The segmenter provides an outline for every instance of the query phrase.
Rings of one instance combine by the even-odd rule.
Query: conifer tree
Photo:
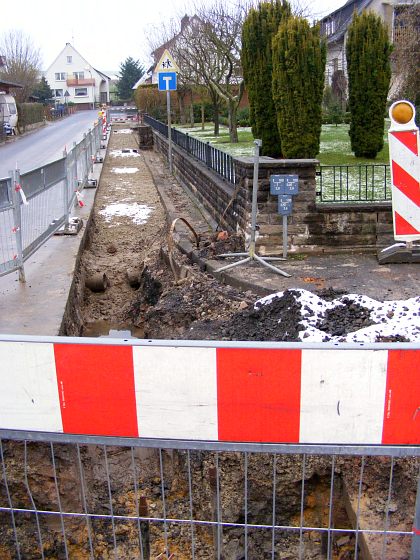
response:
[[[133,87],[136,83],[145,73],[144,67],[140,64],[138,60],[134,60],[132,57],[128,57],[120,66],[120,70],[119,79],[117,83],[117,89],[119,100],[132,100],[134,93]]]
[[[391,48],[386,27],[378,16],[371,12],[364,12],[360,15],[355,14],[349,28],[346,49],[349,91],[349,107],[351,115],[351,121],[349,133],[351,141],[351,148],[356,157],[375,158],[377,154],[383,147],[384,125],[384,118],[391,75],[390,60]]]
[[[243,26],[241,60],[250,106],[250,116],[253,134],[255,138],[262,139],[262,155],[277,157],[281,156],[281,145],[277,125],[276,113],[272,96],[272,40],[278,29],[280,22],[291,15],[291,9],[289,3],[285,0],[273,0],[269,2],[264,2],[249,11]]]
[[[285,158],[313,158],[318,154],[322,121],[322,112],[321,108],[324,85],[324,77],[326,57],[326,43],[321,39],[318,25],[311,27],[305,18],[295,16],[288,18],[280,24],[279,30],[273,40],[273,97],[276,109],[278,126],[281,139],[283,153]]]

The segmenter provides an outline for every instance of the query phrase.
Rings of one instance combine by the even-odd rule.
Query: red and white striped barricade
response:
[[[420,240],[420,185],[419,130],[415,123],[415,108],[409,101],[398,101],[390,107],[391,126],[389,130],[389,143],[392,185],[392,199],[394,234],[395,240],[409,242]]]

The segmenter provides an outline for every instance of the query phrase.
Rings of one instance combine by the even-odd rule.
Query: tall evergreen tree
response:
[[[291,15],[291,9],[289,3],[285,0],[273,0],[269,2],[264,2],[249,11],[243,26],[241,60],[245,82],[249,99],[251,124],[254,137],[262,139],[262,155],[277,157],[282,155],[280,138],[277,127],[276,113],[272,93],[272,40],[278,29],[280,22]]]
[[[391,47],[388,37],[387,28],[380,18],[371,12],[364,12],[360,15],[355,14],[349,28],[346,49],[349,91],[349,107],[351,115],[351,121],[349,133],[351,141],[351,147],[356,157],[376,158],[377,153],[383,148],[384,124],[384,117],[391,75],[390,61]]]
[[[284,157],[289,158],[313,158],[318,154],[322,121],[322,113],[321,108],[324,85],[324,77],[326,57],[326,43],[321,39],[318,25],[311,27],[307,20],[301,17],[290,17],[281,23],[277,34],[273,40],[273,96],[277,114],[277,119]]]
[[[119,99],[124,100],[132,100],[134,93],[133,87],[140,78],[144,75],[145,71],[144,67],[140,64],[138,60],[134,60],[132,57],[128,57],[120,66],[119,79],[117,83],[117,90]]]

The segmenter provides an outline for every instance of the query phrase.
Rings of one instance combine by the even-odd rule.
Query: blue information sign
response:
[[[298,194],[298,183],[299,179],[298,175],[271,175],[270,178],[270,194],[275,195],[279,195],[286,194],[293,195]]]
[[[279,195],[278,198],[278,213],[283,216],[287,216],[292,214],[292,196],[290,195]]]
[[[159,91],[175,91],[177,88],[177,72],[158,72],[158,87]]]

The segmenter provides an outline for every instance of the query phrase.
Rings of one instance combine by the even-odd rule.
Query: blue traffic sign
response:
[[[298,183],[299,179],[298,175],[271,175],[270,178],[270,194],[275,195],[279,195],[284,194],[293,195],[298,194]]]
[[[287,216],[292,214],[292,196],[290,195],[279,195],[278,198],[278,213],[283,216]]]
[[[177,72],[158,72],[158,87],[159,91],[175,91],[177,88]]]

